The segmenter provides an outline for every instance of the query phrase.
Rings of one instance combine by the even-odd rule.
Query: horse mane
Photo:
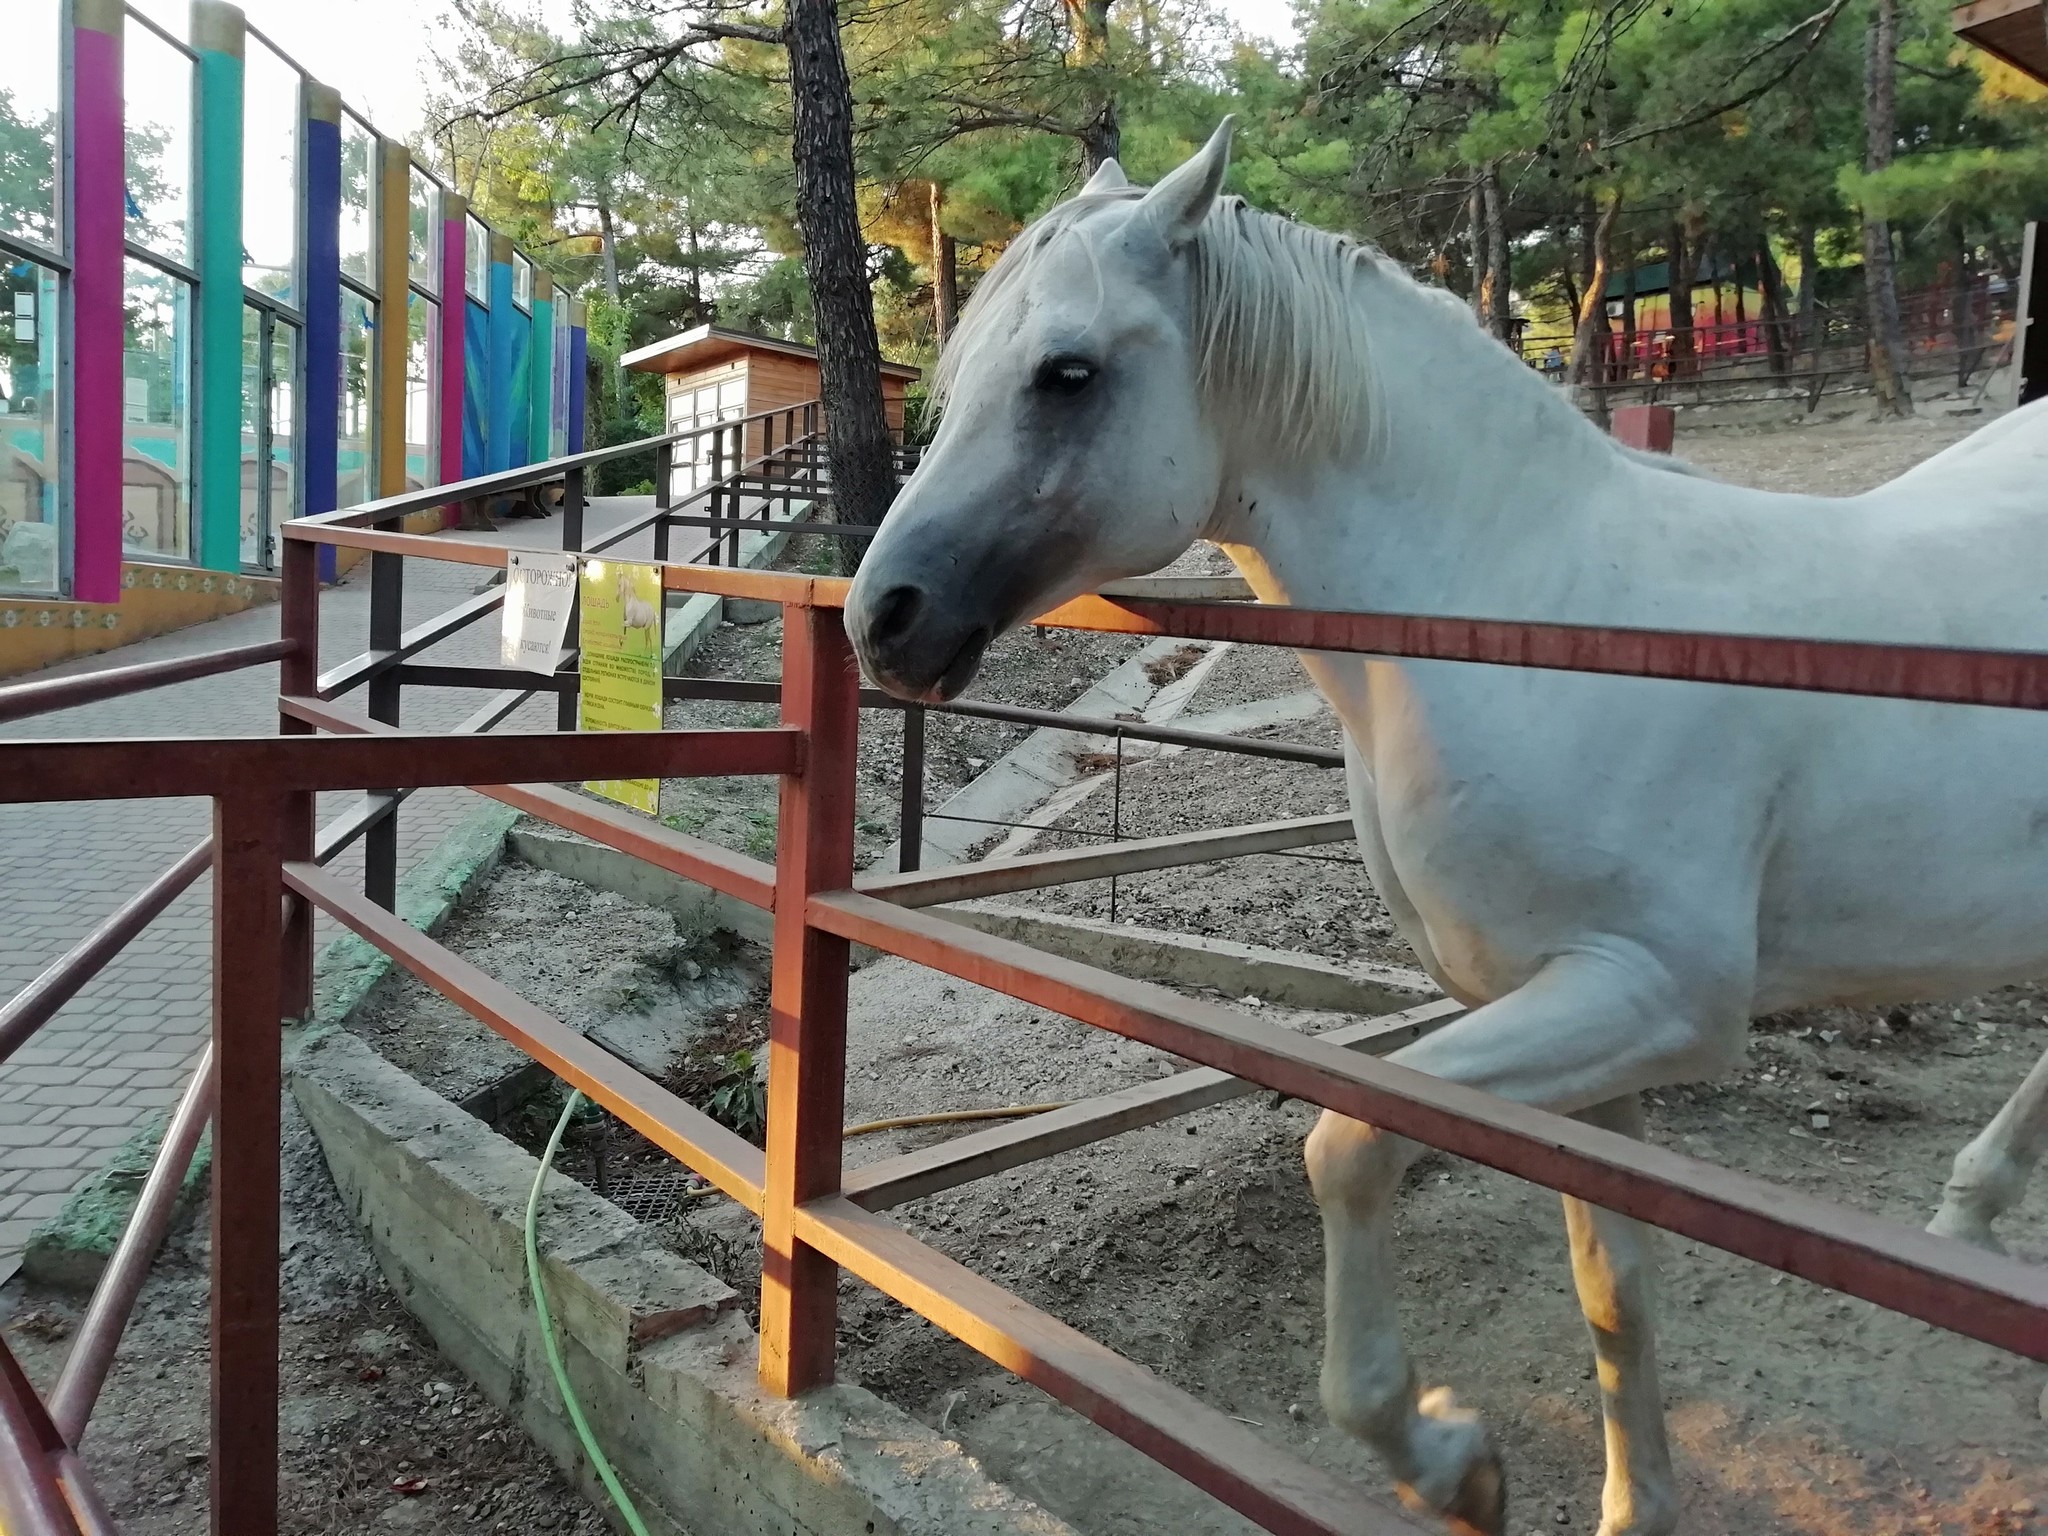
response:
[[[1478,326],[1467,302],[1447,290],[1422,283],[1375,246],[1253,208],[1237,196],[1222,196],[1197,228],[1190,249],[1198,389],[1206,399],[1258,438],[1288,454],[1376,452],[1385,420],[1365,310],[1356,291],[1361,278],[1392,282]],[[996,321],[1005,296],[1030,284],[1065,238],[1088,239],[1087,217],[1110,203],[1136,201],[1143,187],[1083,193],[1051,209],[1012,243],[975,290],[938,362],[931,388],[932,403],[941,409],[964,368],[985,348],[1000,345]],[[1668,455],[1639,452],[1615,445],[1624,456],[1667,473],[1714,478]],[[1561,397],[1554,403],[1583,422]]]
[[[1382,417],[1363,307],[1357,303],[1353,283],[1364,272],[1406,273],[1374,247],[1251,208],[1236,196],[1224,196],[1199,225],[1190,248],[1198,388],[1282,451],[1298,453],[1369,443]],[[986,347],[1000,344],[994,329],[1004,296],[1030,283],[1065,236],[1087,241],[1085,217],[1112,201],[1134,201],[1143,188],[1080,195],[1052,209],[1010,245],[973,294],[938,363],[932,385],[932,401],[941,408],[963,370]]]

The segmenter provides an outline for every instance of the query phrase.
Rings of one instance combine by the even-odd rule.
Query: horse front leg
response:
[[[1483,1424],[1445,1389],[1423,1391],[1402,1343],[1396,1309],[1391,1202],[1418,1149],[1413,1142],[1327,1111],[1307,1141],[1306,1162],[1323,1221],[1326,1250],[1326,1336],[1320,1393],[1331,1421],[1373,1447],[1411,1506],[1437,1512],[1454,1532],[1498,1536],[1505,1524],[1505,1482],[1497,1452]],[[1663,968],[1641,951],[1620,945],[1610,951],[1568,954],[1552,961],[1526,986],[1393,1055],[1393,1060],[1430,1074],[1565,1113],[1583,1112],[1658,1085],[1709,1075],[1740,1053],[1744,1020],[1738,1003],[1703,1012],[1694,997],[1690,1023],[1678,988]],[[1615,1330],[1602,1371],[1613,1370],[1624,1429],[1609,1484],[1624,1486],[1605,1536],[1651,1536],[1669,1529],[1670,1475],[1638,1421],[1661,1415],[1649,1341],[1647,1257],[1639,1240],[1607,1213],[1585,1213],[1583,1298],[1626,1326]]]
[[[1676,1528],[1678,1509],[1656,1362],[1654,1318],[1655,1260],[1651,1229],[1640,1222],[1568,1196],[1563,1199],[1576,1288],[1593,1343],[1602,1401],[1607,1465],[1599,1536],[1666,1536]],[[1639,1096],[1632,1094],[1579,1112],[1577,1118],[1638,1140],[1645,1139],[1645,1124]]]
[[[1991,1223],[2020,1200],[2033,1167],[2048,1149],[2048,1053],[2043,1056],[1991,1123],[1956,1156],[1940,1207],[1927,1229],[1935,1234],[1956,1237],[1985,1248],[2003,1251],[1993,1232]]]

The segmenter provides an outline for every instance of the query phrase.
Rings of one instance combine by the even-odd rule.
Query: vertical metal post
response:
[[[762,419],[761,428],[763,450],[761,461],[762,480],[761,497],[761,519],[764,525],[771,521],[773,509],[776,483],[779,479],[779,467],[775,458],[775,419],[772,414]]]
[[[282,547],[281,636],[299,647],[280,666],[280,690],[284,695],[310,697],[316,690],[318,670],[319,545],[285,538]],[[313,1000],[314,910],[303,897],[290,897],[281,944],[281,1014],[302,1019],[310,1014]],[[285,796],[284,857],[291,861],[311,861],[314,855],[314,802],[311,793],[294,792]],[[313,734],[313,726],[288,716],[280,716],[281,735]]]
[[[836,1350],[836,1265],[793,1237],[794,1208],[840,1189],[845,1060],[848,944],[808,923],[807,900],[815,893],[848,887],[853,871],[854,769],[858,721],[856,669],[838,609],[785,607],[782,721],[804,733],[806,748],[802,772],[783,778],[780,799],[772,976],[763,1239],[760,1378],[768,1392],[787,1397],[832,1381]]]
[[[2016,408],[2048,394],[2048,252],[2041,249],[2042,222],[2030,221],[2024,227],[2021,273],[2017,303],[2014,345]]]
[[[396,650],[402,636],[403,555],[374,551],[371,556],[370,604],[368,645],[372,652]],[[396,908],[399,805],[394,801],[366,832],[364,839],[364,895],[390,911]],[[401,722],[401,679],[395,664],[372,675],[367,686],[367,712],[372,719],[395,726]],[[394,521],[377,526],[394,531],[401,525]]]
[[[910,706],[903,711],[903,737],[901,769],[899,828],[899,871],[907,873],[921,869],[923,813],[922,794],[924,777],[926,712],[922,707]]]
[[[212,1179],[211,1526],[212,1536],[274,1536],[278,1528],[281,1008],[279,968],[251,958],[275,954],[281,941],[285,807],[281,794],[254,788],[216,801],[213,953],[215,1118]]]
[[[709,491],[706,502],[708,516],[715,520],[721,515],[722,495],[722,481],[725,474],[723,432],[715,427],[710,432],[711,447]],[[714,525],[711,530],[706,552],[706,563],[715,566],[721,563],[722,532]]]
[[[673,448],[671,444],[663,443],[656,448],[654,487],[654,504],[658,515],[653,526],[655,560],[665,562],[670,558],[671,526],[666,515],[671,505],[672,465]]]
[[[584,542],[585,471],[578,467],[565,471],[562,532],[562,550],[569,553],[580,553]],[[570,676],[558,693],[557,729],[563,731],[577,730],[579,711],[580,650],[577,639],[578,599],[572,596],[565,650],[576,658],[578,672]]]
[[[785,521],[790,518],[793,501],[796,473],[796,449],[795,410],[793,406],[784,412],[783,432],[785,461],[781,478],[782,490],[782,515]]]
[[[735,568],[741,565],[740,547],[741,529],[736,525],[742,514],[743,499],[741,489],[745,466],[745,427],[737,425],[731,428],[731,472],[733,484],[726,496],[727,515],[735,524],[729,531],[728,564]]]
[[[1124,732],[1119,728],[1115,734],[1115,756],[1111,840],[1113,845],[1121,840],[1121,800],[1124,758]],[[1116,874],[1111,874],[1109,888],[1109,922],[1115,924],[1118,913],[1118,883]]]

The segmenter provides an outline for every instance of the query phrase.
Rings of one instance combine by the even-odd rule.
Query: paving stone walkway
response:
[[[0,1280],[13,1272],[29,1234],[151,1114],[177,1099],[210,1025],[211,875],[203,876],[0,1070]],[[211,810],[205,800],[0,804],[0,1000],[14,994],[210,832]],[[273,664],[1,725],[0,739],[273,734],[279,669]],[[34,675],[72,675],[276,638],[279,609],[265,606]],[[418,791],[398,811],[401,873],[486,801],[467,789]],[[321,665],[329,668],[366,648],[369,595],[367,563],[321,597]],[[405,623],[420,623],[477,591],[490,573],[479,567],[408,559],[405,572]],[[482,697],[473,691],[408,687],[403,700],[404,724],[446,728],[467,715]],[[495,661],[497,627],[493,616],[425,653],[432,660],[459,664]],[[559,526],[552,520],[510,522],[498,535],[464,535],[464,539],[559,548]],[[594,535],[647,503],[644,497],[592,501],[588,519]],[[538,698],[521,707],[501,729],[552,729],[553,703]],[[360,889],[363,856],[357,843],[330,866]],[[321,824],[349,809],[357,795],[320,796]],[[651,539],[632,539],[616,553],[645,555]]]

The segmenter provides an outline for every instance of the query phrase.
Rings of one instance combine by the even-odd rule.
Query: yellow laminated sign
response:
[[[662,586],[659,566],[592,559],[582,564],[579,583],[579,639],[581,676],[579,728],[586,731],[655,730],[662,728]],[[658,814],[659,779],[588,781],[587,790],[650,815]]]

